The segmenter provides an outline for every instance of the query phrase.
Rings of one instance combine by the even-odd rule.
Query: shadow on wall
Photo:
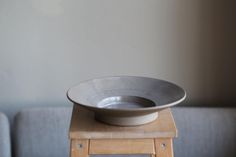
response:
[[[235,32],[236,24],[236,17],[235,19],[236,11],[235,6],[235,1],[231,0],[222,1],[218,0],[212,3],[208,2],[203,7],[203,12],[207,12],[201,17],[205,20],[201,24],[200,28],[201,28],[203,36],[201,42],[204,54],[199,56],[203,62],[201,69],[205,72],[201,79],[203,83],[207,83],[202,85],[206,87],[210,84],[212,89],[205,89],[210,91],[208,93],[214,93],[216,104],[236,105],[236,102],[234,98],[236,93],[236,61],[235,63],[236,55],[235,39],[236,31]],[[208,63],[206,62],[210,62],[208,67],[204,66],[204,63]]]
[[[180,46],[178,51],[186,51],[186,48],[190,47],[194,49],[194,58],[190,61],[196,62],[195,73],[196,78],[194,82],[197,89],[195,95],[199,96],[194,100],[186,101],[187,105],[191,105],[204,106],[208,105],[215,106],[236,106],[236,101],[235,97],[236,91],[236,43],[235,39],[236,33],[236,17],[235,19],[236,11],[236,1],[232,0],[228,0],[224,1],[220,0],[201,0],[194,3],[188,3],[192,6],[185,9],[190,8],[192,9],[180,12],[178,8],[176,24],[173,32],[177,32],[176,37],[184,40],[175,39]],[[188,12],[195,12],[194,19],[192,14],[190,20],[186,22],[186,18],[188,19]],[[188,28],[182,26],[187,24]],[[190,29],[192,25],[195,29]]]

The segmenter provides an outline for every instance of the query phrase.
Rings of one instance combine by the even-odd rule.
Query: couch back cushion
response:
[[[178,130],[179,137],[174,140],[174,149],[175,157],[235,157],[236,151],[236,109],[230,108],[182,108],[180,107],[172,109]],[[15,157],[69,157],[69,147],[68,132],[70,121],[72,108],[66,107],[61,107],[57,108],[41,108],[25,110],[15,116],[14,143]]]
[[[28,109],[20,112],[15,116],[14,131],[14,151],[15,157],[65,157],[69,156],[69,147],[68,130],[69,128],[72,109],[71,107],[45,108],[38,108]]]
[[[7,117],[2,113],[0,113],[0,157],[11,157],[11,148],[10,135],[9,122]]]
[[[195,107],[183,108],[180,107],[172,109],[178,130],[178,137],[174,141],[174,148],[176,157],[236,157],[236,108],[193,108]]]

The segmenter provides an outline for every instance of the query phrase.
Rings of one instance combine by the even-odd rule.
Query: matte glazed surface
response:
[[[178,86],[172,83],[165,81],[151,78],[130,76],[118,76],[114,77],[109,77],[99,78],[82,82],[76,86],[69,89],[67,95],[69,99],[74,103],[85,107],[95,112],[96,118],[100,120],[110,124],[121,125],[139,125],[145,123],[150,122],[155,119],[154,113],[160,110],[177,104],[184,100],[186,95],[184,90]],[[140,116],[146,119],[140,120]],[[131,118],[128,121],[127,118]]]

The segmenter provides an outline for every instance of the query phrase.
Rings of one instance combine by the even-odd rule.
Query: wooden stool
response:
[[[102,154],[108,155],[109,154],[149,154],[152,156],[161,157],[173,157],[173,151],[172,138],[177,137],[177,132],[173,117],[170,109],[166,109],[159,112],[159,117],[154,121],[148,124],[132,127],[125,127],[113,126],[98,122],[94,119],[94,115],[92,112],[74,105],[69,133],[70,143],[71,141],[70,156],[73,157],[88,157],[89,155]]]

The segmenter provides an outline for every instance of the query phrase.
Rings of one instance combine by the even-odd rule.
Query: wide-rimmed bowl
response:
[[[106,77],[89,80],[82,82],[68,90],[67,95],[68,99],[74,103],[74,104],[82,106],[92,111],[94,111],[96,119],[106,123],[114,125],[127,126],[139,125],[143,124],[148,123],[154,120],[158,117],[158,111],[175,105],[181,102],[185,99],[186,95],[184,90],[180,87],[172,83],[162,80],[152,78],[132,76],[115,76],[111,77]]]

